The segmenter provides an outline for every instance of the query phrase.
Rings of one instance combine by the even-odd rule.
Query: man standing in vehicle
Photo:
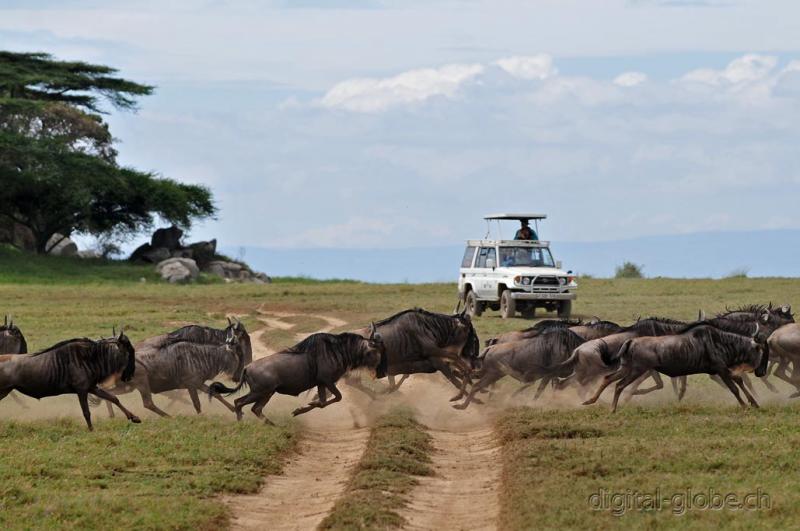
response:
[[[528,219],[521,219],[521,228],[517,230],[514,239],[517,240],[538,240],[538,236],[534,230],[530,228]]]

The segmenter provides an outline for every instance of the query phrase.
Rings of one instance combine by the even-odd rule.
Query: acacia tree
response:
[[[0,52],[0,217],[27,227],[35,237],[37,252],[46,252],[46,244],[53,234],[69,235],[75,232],[122,235],[137,232],[151,227],[156,216],[187,229],[196,220],[212,216],[216,211],[209,190],[201,186],[184,184],[117,164],[113,138],[104,120],[99,102],[102,98],[119,110],[136,110],[136,97],[151,94],[154,88],[112,76],[117,71],[109,67],[78,62],[56,61],[46,54]]]

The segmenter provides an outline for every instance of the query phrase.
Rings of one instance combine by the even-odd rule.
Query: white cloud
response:
[[[495,64],[509,74],[515,77],[528,80],[543,80],[557,75],[558,71],[553,65],[553,61],[551,56],[547,54],[539,54],[531,56],[514,56],[500,59]]]
[[[420,102],[435,96],[453,98],[461,85],[479,75],[485,70],[481,64],[452,64],[436,68],[411,70],[389,78],[369,78],[351,79],[338,83],[325,94],[321,100],[322,106],[330,108],[339,108],[357,112],[373,112],[382,111],[396,105]]]
[[[639,72],[625,72],[616,77],[613,81],[614,84],[623,87],[632,87],[646,82],[648,78],[646,74]]]
[[[682,81],[716,86],[725,85],[735,85],[755,82],[766,79],[773,70],[777,63],[777,57],[754,54],[747,54],[730,62],[725,69],[719,70],[705,68],[693,70],[689,72],[681,78]]]

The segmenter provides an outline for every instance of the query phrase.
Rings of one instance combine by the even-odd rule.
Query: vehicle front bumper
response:
[[[511,292],[511,298],[517,300],[547,300],[545,301],[555,300],[559,301],[564,300],[577,300],[577,293],[563,292],[560,293],[556,292]]]

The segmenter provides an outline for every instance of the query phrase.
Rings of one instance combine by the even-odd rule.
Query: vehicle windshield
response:
[[[548,248],[530,247],[500,247],[500,266],[505,267],[523,266],[524,267],[554,267],[555,265],[551,254]]]

